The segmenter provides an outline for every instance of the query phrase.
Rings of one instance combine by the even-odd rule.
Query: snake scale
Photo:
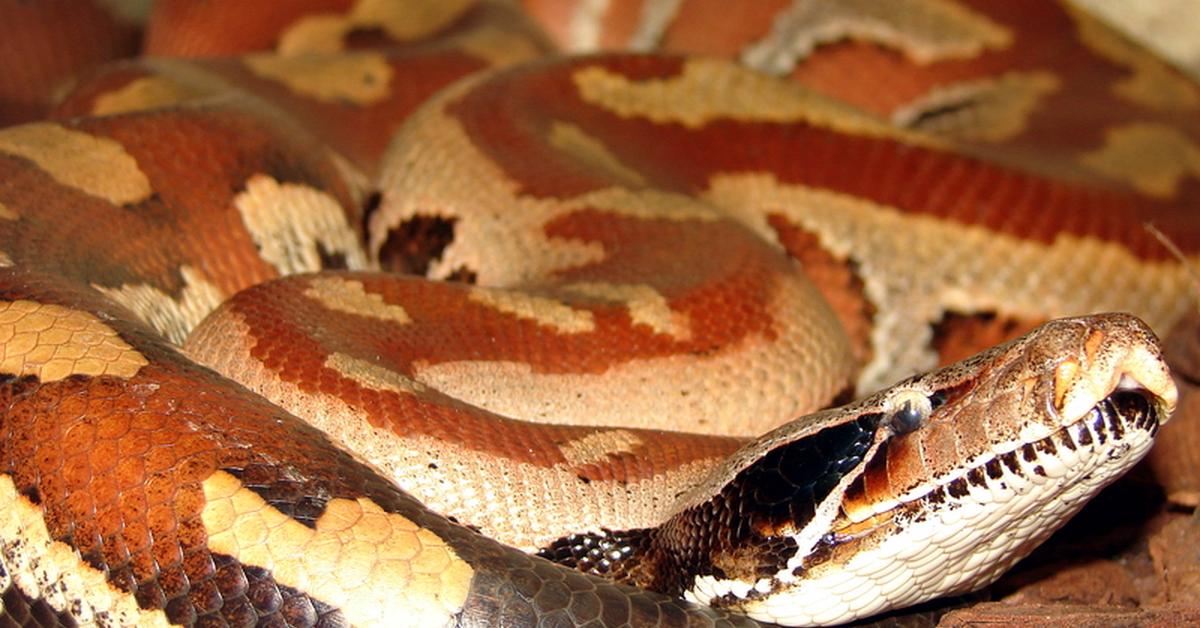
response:
[[[2,47],[0,177],[0,621],[20,625],[673,625],[836,624],[988,585],[1145,454],[1177,399],[1159,344],[1193,304],[1188,272],[1200,249],[1200,87],[1072,5],[1036,0],[800,0],[737,4],[699,0],[387,2],[383,0],[156,1],[140,26],[114,2],[3,1],[0,14],[27,29]],[[138,46],[144,55],[99,65]]]

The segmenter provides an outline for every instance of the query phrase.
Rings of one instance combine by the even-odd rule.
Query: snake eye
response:
[[[907,390],[901,392],[891,399],[886,414],[886,421],[894,435],[911,433],[921,427],[930,416],[935,408],[936,400],[915,390]]]
[[[919,428],[927,416],[917,405],[911,401],[905,401],[895,410],[889,415],[889,423],[894,433],[899,434],[905,434],[914,431]]]

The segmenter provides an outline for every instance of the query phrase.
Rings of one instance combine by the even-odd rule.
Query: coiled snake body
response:
[[[1028,32],[1008,4],[913,2],[896,12],[862,3],[797,2],[772,17],[745,13],[759,39],[734,62],[668,53],[540,57],[550,46],[508,2],[375,3],[279,6],[273,10],[167,1],[154,6],[146,46],[155,54],[244,54],[269,41],[276,51],[201,59],[150,57],[104,66],[78,79],[44,120],[0,129],[0,575],[7,617],[44,623],[378,625],[836,623],[986,585],[1145,454],[1177,396],[1153,333],[1170,331],[1189,305],[1185,266],[1200,244],[1192,213],[1197,171],[1196,86],[1079,12],[1043,2],[1023,7],[1062,28]],[[637,32],[666,48],[728,44],[688,39],[686,3],[646,3]],[[829,68],[887,67],[916,60],[877,101]],[[789,74],[872,111],[867,114],[767,73]],[[1063,113],[1066,101],[1101,97],[1118,105]],[[567,31],[595,35],[581,7]]]

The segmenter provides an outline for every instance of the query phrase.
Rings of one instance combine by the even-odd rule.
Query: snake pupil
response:
[[[919,428],[925,419],[925,413],[911,401],[905,401],[891,416],[889,422],[894,433],[899,434],[907,434]]]

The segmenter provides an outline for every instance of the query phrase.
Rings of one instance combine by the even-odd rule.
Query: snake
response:
[[[459,2],[244,3],[161,1],[148,16],[143,56],[82,70],[36,119],[0,128],[0,617],[19,625],[831,625],[981,588],[998,578],[1147,453],[1178,399],[1159,339],[1193,307],[1188,275],[1200,245],[1194,214],[1198,88],[1175,71],[1075,8],[1042,2],[1021,5],[1045,26],[1008,3],[913,1],[905,12],[866,2],[797,2],[737,18],[676,2],[619,3]],[[607,45],[626,34],[632,51],[556,55],[553,49]],[[888,68],[886,90],[866,85],[855,68]],[[719,33],[756,33],[736,48]]]

